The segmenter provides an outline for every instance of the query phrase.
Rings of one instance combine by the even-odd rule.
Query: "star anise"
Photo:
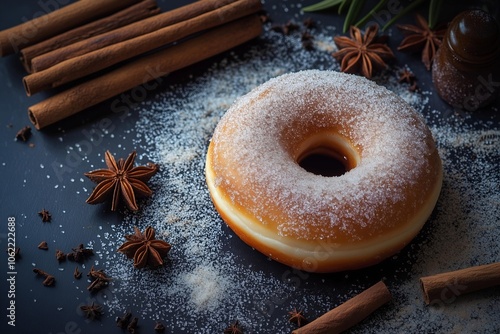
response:
[[[402,72],[399,73],[399,83],[407,83],[409,84],[408,89],[409,91],[413,92],[417,90],[418,88],[416,81],[417,80],[415,76],[409,69],[405,67]]]
[[[105,161],[108,169],[99,169],[83,174],[98,184],[86,202],[90,204],[95,204],[103,202],[110,197],[112,197],[112,205],[111,210],[116,211],[121,196],[125,201],[127,207],[131,210],[137,211],[138,207],[136,201],[136,197],[145,197],[153,195],[151,189],[145,184],[158,170],[158,165],[149,162],[146,166],[133,167],[136,156],[135,150],[129,155],[125,161],[121,159],[117,162],[110,152],[106,150],[105,157]]]
[[[42,220],[42,222],[51,222],[51,215],[49,211],[45,209],[42,209],[39,213],[38,211],[38,215],[41,216]]]
[[[289,318],[289,322],[293,323],[297,325],[297,327],[300,327],[304,325],[307,321],[304,315],[302,310],[297,310],[295,307],[292,311],[288,312]]]
[[[403,83],[404,82],[410,84],[414,83],[414,82],[416,79],[415,75],[407,68],[405,67],[399,74],[399,83]]]
[[[72,252],[67,254],[67,258],[71,261],[82,262],[86,258],[93,255],[93,249],[85,248],[83,244],[78,244],[80,245],[76,248],[72,248]]]
[[[223,333],[226,334],[243,334],[243,330],[239,323],[239,321],[235,321],[235,322],[231,324],[225,329]]]
[[[361,30],[351,25],[350,32],[351,38],[344,36],[338,36],[334,37],[335,44],[338,46],[339,50],[332,55],[341,63],[341,71],[349,73],[359,73],[370,79],[375,70],[386,67],[386,62],[394,58],[394,54],[386,44],[380,43],[380,39],[377,35],[379,29],[377,25],[372,25],[366,29],[364,36],[362,35]]]
[[[427,69],[430,70],[432,62],[437,51],[442,42],[443,37],[447,29],[439,29],[433,30],[429,27],[428,23],[421,15],[417,14],[416,19],[417,25],[411,25],[407,24],[403,25],[397,25],[398,29],[406,36],[398,47],[399,51],[417,52],[422,50],[422,61]]]
[[[163,259],[168,253],[171,247],[170,244],[162,240],[155,239],[155,230],[151,227],[147,227],[143,233],[136,227],[134,227],[135,233],[131,235],[125,235],[126,242],[119,247],[118,251],[123,253],[128,257],[134,259],[134,266],[137,268],[142,268],[148,265],[155,267],[163,265]]]
[[[79,308],[84,312],[85,317],[91,319],[91,320],[98,319],[102,316],[102,307],[98,305],[93,302],[92,304],[88,305],[84,305]]]

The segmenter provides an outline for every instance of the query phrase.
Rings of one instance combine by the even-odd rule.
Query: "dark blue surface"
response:
[[[45,91],[30,98],[25,95],[21,79],[26,74],[16,55],[0,58],[0,165],[2,185],[0,189],[0,250],[7,248],[7,217],[15,217],[16,246],[21,248],[21,256],[15,264],[15,290],[16,328],[6,325],[7,263],[6,256],[2,256],[0,262],[0,287],[1,303],[0,333],[120,333],[112,318],[104,316],[101,321],[93,322],[85,320],[78,308],[82,301],[98,301],[112,296],[113,291],[106,289],[94,296],[86,292],[88,283],[85,277],[74,281],[72,273],[76,264],[68,261],[60,265],[56,262],[53,255],[56,248],[67,251],[81,243],[94,242],[96,233],[106,233],[106,227],[121,222],[123,213],[110,212],[108,205],[92,207],[85,203],[88,194],[81,191],[82,185],[80,179],[93,163],[96,168],[102,165],[97,153],[101,153],[108,147],[116,147],[120,144],[126,147],[132,147],[132,143],[123,143],[120,134],[133,126],[138,116],[131,107],[132,114],[127,117],[109,112],[110,102],[105,102],[40,132],[31,125],[27,115],[27,107],[54,93]],[[349,283],[344,273],[327,275],[292,273],[296,283],[307,275],[310,287],[324,279],[334,281],[338,289],[350,289],[354,281],[367,287],[384,277],[388,277],[389,281],[399,280],[397,266],[411,258],[420,241],[431,232],[431,227],[426,227],[414,243],[402,252],[396,261],[391,259],[377,266],[349,274]],[[2,1],[0,5],[0,30],[18,24],[38,11],[41,2],[18,0],[14,2]],[[99,122],[103,114],[113,120],[114,139],[107,136],[100,142],[91,142],[90,137],[104,125]],[[265,6],[275,23],[286,23],[294,14],[281,11],[280,1],[267,1]],[[47,288],[42,285],[42,279],[32,274],[33,265],[57,276],[57,284],[53,287]],[[168,77],[168,84],[187,82],[190,74],[197,75],[203,66],[195,66]],[[288,269],[276,263],[270,268],[266,258],[262,256],[255,259],[255,266],[274,272],[279,277]],[[429,72],[424,71],[422,66],[414,66],[421,88],[429,90],[432,85]],[[14,140],[16,132],[26,125],[32,126],[33,134],[27,144]],[[309,15],[327,24],[341,23],[341,18],[329,12]],[[444,115],[455,112],[434,94],[428,104],[438,110],[442,110]],[[52,223],[43,223],[36,213],[45,207],[53,213]],[[400,64],[420,62],[417,56],[397,53]],[[243,247],[237,238],[233,238],[227,247],[242,252],[252,252],[249,248]],[[165,1],[158,1],[165,11],[188,1]],[[139,333],[153,333],[154,322],[142,322]],[[48,240],[50,249],[46,252],[36,248],[41,240]],[[281,321],[286,312],[281,308],[271,315]],[[81,145],[81,151],[72,151],[68,155],[67,146]],[[389,44],[394,51],[400,38],[392,38]],[[86,178],[83,184],[90,190],[93,186]],[[74,285],[81,287],[82,294],[75,294]],[[476,114],[478,118],[486,117],[491,111]],[[394,29],[392,35],[400,37],[399,32]],[[445,12],[447,16],[453,16],[453,11]],[[305,5],[316,1],[304,1]],[[243,47],[236,52],[244,52]],[[123,155],[129,152],[116,152]],[[278,298],[273,303],[280,303]]]

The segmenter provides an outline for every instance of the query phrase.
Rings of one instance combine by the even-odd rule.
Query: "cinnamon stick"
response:
[[[144,85],[143,89],[149,81],[223,52],[252,39],[260,35],[262,28],[260,19],[256,14],[225,24],[186,41],[157,52],[138,59],[114,70],[51,97],[29,108],[29,117],[37,129],[41,129],[85,109],[114,96],[140,85]]]
[[[25,47],[36,43],[64,32],[70,29],[88,22],[126,7],[138,1],[139,0],[101,0],[97,1],[79,1],[55,10],[42,16],[38,16],[31,20],[6,30],[0,31],[0,57],[14,53]]]
[[[425,304],[436,304],[451,303],[460,295],[491,287],[500,285],[500,263],[493,263],[491,264],[471,267],[451,272],[441,273],[436,275],[419,278],[424,296]]]
[[[158,7],[156,1],[152,0],[143,0],[138,3],[110,15],[73,29],[33,45],[25,48],[20,51],[20,57],[26,70],[30,73],[32,72],[31,65],[31,60],[36,57],[46,53],[85,39],[122,27],[134,22],[156,15],[162,11]]]
[[[69,59],[40,72],[33,73],[23,78],[25,89],[29,96],[43,90],[56,87],[104,69],[136,56],[180,40],[191,35],[223,24],[259,11],[261,7],[260,0],[238,0],[238,1],[203,14],[193,18],[129,40],[106,47],[75,58]]]
[[[349,300],[306,325],[293,331],[292,334],[333,334],[342,332],[350,328],[364,319],[381,306],[390,301],[392,297],[385,284],[381,281]]]
[[[205,0],[203,1],[197,1],[191,4],[177,8],[173,10],[136,22],[124,27],[78,42],[72,44],[49,52],[32,59],[32,71],[35,72],[41,71],[68,59],[76,57],[102,48],[111,45],[152,32],[173,24],[187,20],[231,3],[238,0]]]

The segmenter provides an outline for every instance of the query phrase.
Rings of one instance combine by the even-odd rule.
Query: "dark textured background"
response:
[[[114,319],[105,316],[100,322],[87,322],[78,311],[78,305],[73,294],[65,294],[65,289],[77,283],[84,291],[88,283],[86,278],[74,282],[71,274],[75,264],[69,263],[59,266],[53,256],[56,247],[67,251],[80,243],[92,242],[96,233],[106,233],[106,226],[121,223],[122,217],[120,213],[110,212],[108,205],[92,207],[84,203],[88,194],[81,192],[82,184],[79,180],[92,163],[97,167],[102,165],[97,153],[101,153],[108,147],[115,147],[119,144],[130,147],[132,143],[123,143],[120,134],[133,126],[138,117],[132,108],[131,116],[123,119],[117,114],[109,113],[110,101],[102,103],[40,132],[34,129],[30,141],[35,147],[14,140],[17,130],[30,124],[27,114],[27,107],[54,93],[45,91],[30,98],[25,95],[21,79],[26,73],[15,55],[0,59],[0,171],[1,175],[0,198],[0,250],[7,248],[6,233],[7,217],[16,217],[16,245],[21,248],[21,257],[16,264],[16,328],[6,327],[6,256],[2,256],[0,262],[0,287],[1,303],[0,333],[106,333],[121,332],[114,326]],[[16,25],[40,10],[40,3],[50,3],[46,1],[17,0],[13,2],[1,1],[0,6],[0,30]],[[99,118],[103,115],[112,119],[116,126],[114,139],[108,136],[100,143],[82,147],[82,151],[68,155],[66,147],[87,140],[86,135],[99,124]],[[405,261],[409,255],[404,250],[397,261],[389,260],[377,266],[350,274],[350,280],[363,279],[367,287],[388,273],[393,273],[394,266]],[[266,1],[265,7],[276,24],[287,22],[294,13],[282,11],[281,1]],[[201,64],[178,72],[168,77],[164,85],[187,81],[188,75],[202,73],[205,66],[214,60],[208,60]],[[57,286],[49,288],[42,286],[42,280],[32,273],[33,264],[57,276]],[[327,12],[309,15],[323,24],[341,25],[342,19],[333,12]],[[432,86],[430,74],[420,66],[412,66],[423,89],[430,90]],[[455,112],[434,94],[430,99],[429,105],[434,109],[441,110],[443,115]],[[321,280],[325,277],[333,279],[339,287],[348,286],[343,274],[313,275],[311,279]],[[45,207],[53,213],[53,222],[44,224],[36,213]],[[397,53],[400,64],[411,64],[420,61],[416,56]],[[158,2],[164,11],[189,2],[163,0]],[[452,3],[445,8],[443,16],[452,17],[463,4]],[[36,248],[41,240],[51,240],[49,254]],[[396,29],[391,28],[394,38],[390,41],[393,51],[400,36]],[[142,323],[141,333],[153,333],[152,324]],[[63,174],[56,172],[61,162],[70,167]],[[475,117],[482,118],[490,114],[491,110],[484,110]],[[85,179],[84,185],[91,191],[93,184]],[[284,268],[276,264],[276,273],[282,273]],[[283,313],[277,312],[274,316],[283,318]],[[304,5],[314,3],[314,1],[303,1]],[[244,48],[238,48],[236,52],[244,52]],[[387,275],[391,280],[398,275]],[[59,271],[60,266],[64,268],[64,272]],[[103,226],[103,230],[98,230],[98,226]],[[242,250],[251,251],[248,247]],[[425,232],[419,238],[425,237]]]

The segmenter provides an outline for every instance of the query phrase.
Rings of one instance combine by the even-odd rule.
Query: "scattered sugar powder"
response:
[[[386,77],[378,77],[376,81],[395,91],[424,116],[436,140],[444,165],[444,183],[441,196],[434,214],[414,242],[383,265],[353,272],[327,275],[317,275],[296,271],[269,260],[242,243],[224,224],[213,207],[205,182],[204,163],[209,140],[218,122],[235,100],[269,79],[284,73],[308,69],[339,69],[327,51],[303,51],[298,36],[283,36],[267,30],[260,41],[250,45],[244,53],[232,53],[186,83],[172,85],[156,96],[154,101],[143,104],[134,130],[137,134],[134,144],[141,153],[140,161],[150,160],[161,164],[160,172],[150,182],[155,195],[141,204],[141,212],[126,214],[123,224],[112,226],[113,233],[105,234],[100,240],[100,263],[114,279],[110,288],[113,296],[103,301],[111,317],[129,309],[143,319],[162,320],[170,333],[220,333],[230,323],[237,320],[244,326],[246,333],[289,333],[293,327],[288,322],[286,313],[294,307],[303,308],[311,320],[381,279],[385,280],[394,296],[393,303],[354,328],[352,332],[493,332],[499,329],[500,295],[497,290],[489,290],[462,297],[451,305],[425,307],[417,279],[422,276],[500,260],[498,240],[500,236],[499,148],[500,134],[498,118],[475,122],[453,113],[444,116],[442,112],[430,110],[428,92],[410,93],[395,80],[399,68],[392,68]],[[158,269],[134,269],[130,259],[116,252],[125,234],[131,234],[134,224],[142,230],[151,224],[157,231],[157,236],[173,244],[166,265]]]
[[[201,265],[193,271],[188,273],[184,279],[187,289],[192,292],[190,294],[192,300],[196,306],[197,309],[205,308],[213,311],[217,309],[220,303],[220,299],[224,294],[229,292],[224,290],[230,289],[234,286],[232,284],[228,284],[226,275],[222,275],[213,267],[205,265]]]

